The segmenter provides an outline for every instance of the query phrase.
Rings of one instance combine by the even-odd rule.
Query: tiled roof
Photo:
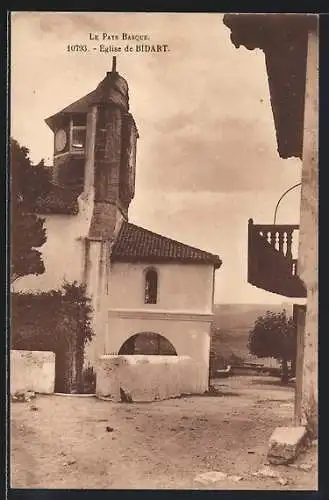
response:
[[[210,253],[182,243],[145,229],[136,225],[124,221],[112,250],[112,261],[137,262],[160,262],[173,261],[214,264],[215,268],[219,268],[222,263],[219,256]]]

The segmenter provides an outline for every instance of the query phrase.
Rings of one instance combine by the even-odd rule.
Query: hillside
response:
[[[292,314],[292,304],[288,303],[280,304],[215,304],[214,315],[212,344],[216,353],[226,359],[230,358],[233,355],[244,359],[249,355],[247,345],[249,332],[258,316],[264,314],[268,310],[275,312],[279,312],[283,309],[287,310],[288,314]]]

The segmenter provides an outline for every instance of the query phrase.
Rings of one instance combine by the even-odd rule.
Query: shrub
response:
[[[27,350],[49,350],[56,353],[56,368],[55,391],[60,392],[75,392],[83,389],[82,373],[84,358],[84,350],[86,343],[92,339],[93,333],[91,323],[92,308],[90,299],[86,296],[86,287],[75,282],[65,283],[61,289],[36,294],[19,292],[11,294],[11,348]]]

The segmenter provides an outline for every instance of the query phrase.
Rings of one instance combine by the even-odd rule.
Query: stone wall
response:
[[[53,352],[45,351],[35,351],[11,350],[10,355],[10,393],[14,394],[18,391],[33,391],[39,393],[50,394],[54,392],[55,376],[55,355]]]
[[[197,363],[188,356],[130,355],[104,355],[99,358],[96,371],[96,396],[101,397],[107,397],[115,401],[119,401],[126,397],[134,401],[149,401],[162,400],[186,394],[200,394],[205,392],[208,388],[203,376],[204,368],[201,363]]]

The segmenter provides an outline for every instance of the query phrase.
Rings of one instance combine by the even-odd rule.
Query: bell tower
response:
[[[116,58],[113,57],[112,69],[99,84],[95,91],[95,95],[89,107],[87,118],[87,148],[84,191],[86,195],[93,185],[94,197],[94,207],[89,236],[104,239],[111,239],[118,225],[122,219],[128,220],[128,210],[130,203],[134,196],[135,188],[136,146],[138,135],[137,129],[133,118],[129,111],[129,101],[128,86],[126,80],[119,75],[116,68]]]
[[[76,200],[77,210],[73,215],[69,225],[72,229],[71,235],[74,241],[74,254],[82,282],[86,284],[88,294],[92,300],[93,314],[92,323],[96,335],[94,341],[86,347],[86,359],[93,363],[99,355],[98,338],[102,343],[102,337],[107,319],[107,302],[110,289],[111,258],[112,246],[123,221],[128,219],[128,210],[135,193],[136,150],[138,131],[133,117],[129,110],[129,91],[127,81],[117,72],[117,60],[113,56],[112,67],[93,91],[46,119],[46,123],[54,133],[54,161],[52,181],[54,189],[63,197]],[[63,219],[63,227],[67,223],[67,219]]]
[[[78,190],[82,199],[90,201],[93,206],[89,233],[89,237],[104,240],[112,239],[116,229],[122,220],[128,218],[128,209],[135,191],[136,148],[138,133],[134,118],[129,112],[129,93],[127,81],[117,72],[116,57],[113,57],[111,71],[107,72],[104,78],[93,91],[45,120],[54,133],[54,157],[53,182],[65,191]]]

